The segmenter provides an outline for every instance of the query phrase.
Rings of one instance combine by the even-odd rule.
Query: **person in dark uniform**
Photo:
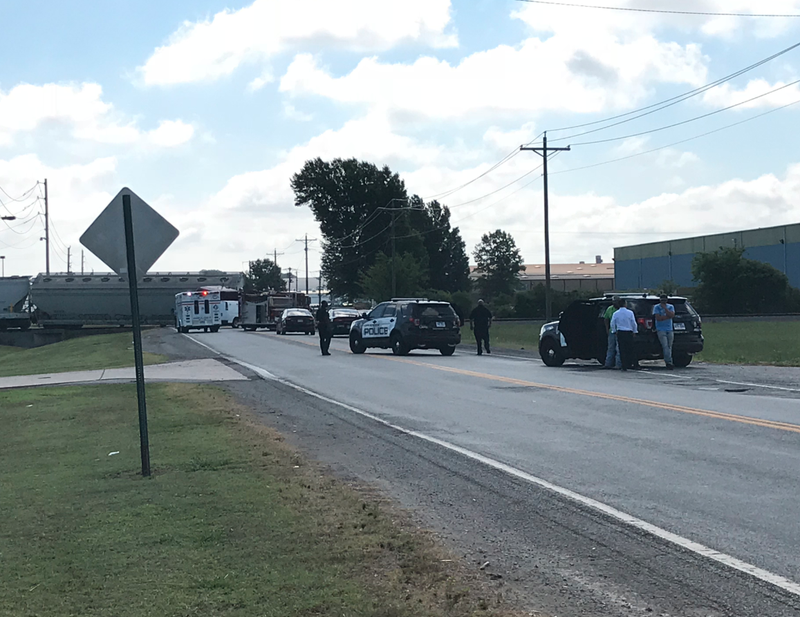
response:
[[[486,353],[490,355],[489,329],[491,325],[492,317],[491,311],[484,305],[482,298],[470,314],[470,327],[474,333],[477,345],[477,355],[482,355],[482,346],[485,347]]]
[[[329,313],[328,312],[328,305],[326,301],[322,301],[316,313],[317,328],[319,336],[321,355],[326,356],[330,356],[329,348],[332,338],[332,330]]]

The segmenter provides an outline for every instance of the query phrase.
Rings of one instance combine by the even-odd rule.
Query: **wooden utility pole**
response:
[[[50,250],[49,227],[49,212],[48,189],[47,178],[44,181],[44,204],[45,214],[44,212],[45,220],[45,237],[44,237],[46,248],[46,274],[50,275]]]
[[[528,150],[539,154],[543,159],[544,208],[544,237],[545,259],[545,273],[546,279],[545,292],[545,315],[547,321],[551,321],[552,317],[551,278],[550,262],[549,239],[549,210],[548,187],[548,158],[549,152],[570,151],[570,147],[556,148],[548,148],[547,143],[547,133],[545,132],[543,138],[543,145],[540,147],[534,147],[520,146],[520,150],[524,151]]]
[[[309,295],[309,290],[308,267],[308,243],[311,242],[318,241],[315,239],[309,239],[306,233],[304,239],[299,239],[295,241],[306,243],[305,244],[305,291],[307,298]]]

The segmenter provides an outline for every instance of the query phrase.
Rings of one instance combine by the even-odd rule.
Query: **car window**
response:
[[[439,304],[426,304],[422,305],[420,304],[414,305],[414,316],[418,318],[425,317],[453,317],[455,314],[453,309],[450,304],[444,303]]]
[[[391,317],[395,317],[397,312],[397,308],[395,304],[391,304],[387,305],[383,313],[382,317],[384,318]]]
[[[380,304],[371,311],[368,315],[368,319],[376,319],[382,317],[385,309],[387,305],[385,304]]]

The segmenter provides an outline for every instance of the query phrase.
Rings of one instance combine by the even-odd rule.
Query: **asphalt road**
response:
[[[732,373],[700,366],[672,372],[661,369],[623,373],[577,364],[554,369],[524,358],[473,355],[466,344],[450,359],[427,351],[401,358],[377,349],[359,357],[348,352],[346,339],[334,339],[331,357],[320,357],[316,338],[225,330],[215,334],[176,335],[172,345],[188,351],[189,337],[276,380],[229,386],[284,432],[297,433],[297,442],[344,474],[373,482],[406,506],[470,560],[489,560],[510,595],[553,614],[606,615],[800,615],[800,540],[798,476],[800,471],[800,392],[793,388],[792,369],[773,375],[766,371]],[[741,573],[753,566],[756,576]]]

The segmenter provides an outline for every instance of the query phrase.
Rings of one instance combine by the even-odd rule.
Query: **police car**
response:
[[[405,355],[414,349],[438,349],[442,355],[449,356],[453,354],[456,346],[461,342],[460,321],[452,306],[445,302],[430,301],[422,298],[395,298],[388,302],[382,303],[352,323],[349,336],[350,350],[356,354],[361,354],[371,347],[390,349],[396,355]]]

